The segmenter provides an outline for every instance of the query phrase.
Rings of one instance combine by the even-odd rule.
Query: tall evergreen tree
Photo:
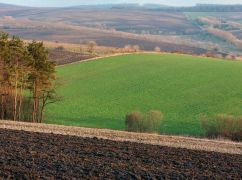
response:
[[[32,70],[29,77],[30,86],[30,90],[32,93],[33,102],[32,119],[33,122],[41,122],[43,118],[43,102],[42,100],[42,105],[40,100],[47,97],[46,92],[48,92],[52,91],[54,87],[53,83],[55,79],[55,63],[48,60],[48,53],[42,42],[36,42],[34,41],[28,45],[28,50],[29,54],[32,58],[31,59],[30,65],[32,68]]]
[[[47,104],[56,102],[58,100],[56,95],[55,88],[55,63],[48,60],[48,53],[42,42],[33,42],[26,45],[22,40],[16,37],[10,38],[6,33],[0,33],[0,119],[11,119],[15,121],[20,120],[29,120],[33,122],[43,122],[43,117],[44,111],[47,105]],[[29,109],[32,109],[30,113]]]

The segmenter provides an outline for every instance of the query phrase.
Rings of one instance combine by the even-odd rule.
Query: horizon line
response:
[[[194,7],[200,5],[220,5],[229,6],[238,5],[242,5],[242,3],[229,4],[219,3],[198,3],[194,5],[183,5],[178,6],[172,5],[168,5],[160,3],[145,3],[141,5],[140,3],[125,3],[127,2],[121,3],[105,3],[87,4],[72,5],[56,6],[39,6],[23,5],[12,3],[6,3],[0,2],[0,4],[8,5],[13,6],[25,7],[34,8],[66,8],[71,7],[88,6],[96,6],[113,5],[137,5],[141,6],[150,5],[156,5],[170,7],[176,7],[180,8],[185,7]]]

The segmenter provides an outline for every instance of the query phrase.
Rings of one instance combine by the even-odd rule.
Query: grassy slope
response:
[[[222,17],[220,16],[224,17],[222,16],[226,17],[227,14],[231,14],[232,13],[221,12],[223,13],[219,12],[185,12],[184,14],[188,17],[192,19],[197,19],[203,17],[209,17],[207,16],[214,17]]]
[[[201,112],[210,115],[221,113],[228,113],[237,115],[242,114],[242,62],[233,62],[196,57],[179,55],[166,55],[142,54],[140,55],[128,55],[108,58],[100,60],[64,66],[58,68],[58,73],[59,77],[63,82],[63,86],[59,89],[59,93],[64,96],[64,100],[60,103],[49,106],[46,119],[46,123],[53,123],[91,127],[118,129],[124,129],[124,118],[126,113],[134,110],[147,111],[153,109],[161,110],[165,114],[163,131],[167,133],[194,135],[202,135],[198,116]]]

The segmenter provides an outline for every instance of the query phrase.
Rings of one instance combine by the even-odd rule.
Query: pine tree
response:
[[[54,87],[53,83],[55,79],[55,63],[48,60],[48,53],[44,46],[42,42],[36,42],[34,41],[28,45],[28,51],[30,56],[32,57],[31,60],[30,66],[32,67],[32,70],[29,77],[30,86],[30,90],[32,93],[33,102],[32,119],[33,122],[41,122],[43,118],[43,102],[42,100],[42,105],[40,100],[44,98],[46,98],[46,92],[52,91]]]

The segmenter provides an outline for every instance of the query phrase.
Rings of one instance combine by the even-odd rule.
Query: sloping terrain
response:
[[[98,128],[108,128],[122,131],[125,127],[124,119],[127,114],[133,111],[137,111],[146,112],[152,110],[160,110],[164,115],[163,124],[160,128],[161,133],[188,135],[197,136],[203,136],[203,132],[200,122],[200,115],[203,114],[211,117],[218,114],[229,114],[237,116],[241,115],[242,111],[242,104],[241,100],[242,94],[242,65],[241,61],[230,61],[208,58],[174,54],[134,54],[105,58],[93,61],[62,66],[57,68],[57,77],[62,80],[62,85],[57,90],[59,95],[63,97],[63,101],[48,106],[46,113],[46,123]]]
[[[96,138],[110,140],[114,141],[129,142],[135,142],[145,144],[165,146],[177,148],[183,148],[193,150],[198,150],[202,151],[223,153],[232,154],[242,154],[242,143],[236,142],[226,141],[222,139],[220,140],[212,140],[196,138],[189,137],[175,136],[160,135],[154,134],[141,133],[137,133],[122,131],[110,130],[106,129],[88,128],[69,126],[43,124],[41,124],[22,122],[8,121],[0,120],[0,128],[2,129],[21,130],[31,132],[43,133],[52,134],[59,134],[63,135],[76,136],[86,138]]]
[[[71,25],[62,21],[53,23],[49,21],[42,21],[34,20],[27,18],[15,18],[11,16],[5,16],[0,19],[0,29],[13,35],[17,35],[25,39],[32,39],[48,41],[58,41],[62,42],[79,44],[83,42],[91,41],[92,40],[96,41],[98,45],[104,46],[115,47],[123,47],[128,44],[135,45],[139,45],[142,49],[149,50],[154,50],[155,47],[160,47],[164,51],[184,51],[182,52],[201,54],[207,52],[202,48],[206,46],[198,42],[196,43],[190,40],[185,40],[180,38],[176,36],[161,36],[145,34],[138,34],[113,30],[96,28],[77,25]]]
[[[55,50],[50,50],[49,53],[49,59],[52,61],[56,62],[57,65],[61,65],[75,62],[89,59],[95,57],[92,55],[84,55],[79,53],[71,52],[66,50],[62,50],[54,49]]]
[[[15,6],[0,4],[0,29],[13,35],[17,35],[27,39],[31,39],[57,41],[80,44],[80,42],[94,40],[100,45],[105,46],[122,47],[128,44],[134,45],[138,44],[142,48],[146,50],[153,50],[156,46],[161,48],[164,51],[182,51],[188,53],[202,54],[212,50],[217,49],[219,54],[224,53],[228,54],[232,53],[241,54],[241,52],[233,45],[214,35],[207,32],[197,20],[201,18],[208,17],[216,18],[234,25],[236,24],[236,28],[232,28],[223,24],[219,27],[231,33],[236,37],[241,38],[241,28],[237,28],[241,25],[242,12],[234,12],[229,6],[220,7],[228,10],[228,12],[213,11],[211,12],[199,12],[199,9],[194,8],[194,12],[186,12],[186,8],[182,8],[178,11],[172,11],[146,6],[142,8],[139,6],[128,7],[130,6],[116,7],[112,5],[106,6],[82,6],[62,8],[40,8]],[[215,7],[211,6],[212,10]]]
[[[87,7],[57,8],[33,8],[23,7],[4,5],[4,8],[0,8],[0,29],[14,35],[18,35],[25,39],[31,39],[66,42],[79,44],[80,42],[94,40],[100,45],[104,46],[123,47],[128,44],[134,45],[138,44],[142,49],[149,50],[153,50],[157,46],[166,51],[183,51],[189,53],[193,53],[200,54],[205,52],[206,45],[190,39],[186,39],[178,37],[181,35],[193,34],[199,30],[192,22],[188,21],[183,13],[169,13],[139,10],[121,10],[109,8]]]
[[[106,178],[117,179],[191,179],[241,179],[242,171],[241,167],[242,163],[241,155],[224,154],[212,152],[208,152],[200,151],[141,144],[128,142],[120,142],[105,140],[94,138],[86,138],[49,134],[34,133],[14,130],[1,129],[0,134],[0,178],[7,179],[12,178],[31,179],[48,178],[61,179],[80,178],[91,179],[95,178],[100,179]]]

